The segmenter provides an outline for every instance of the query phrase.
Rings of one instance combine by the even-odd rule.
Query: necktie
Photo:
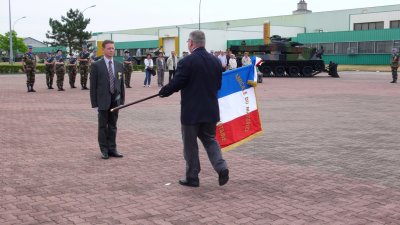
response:
[[[114,89],[115,81],[115,77],[113,73],[112,66],[112,62],[110,59],[108,69],[109,76],[110,88],[110,93],[113,94],[114,94],[114,93],[115,87]]]

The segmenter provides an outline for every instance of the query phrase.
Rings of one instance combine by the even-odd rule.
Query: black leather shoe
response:
[[[102,159],[109,159],[109,157],[108,153],[102,153]]]
[[[222,186],[226,184],[228,182],[229,178],[229,171],[228,169],[224,169],[220,171],[219,174],[219,185]]]
[[[184,186],[195,187],[199,187],[199,179],[184,178],[179,180],[179,184],[183,185]]]
[[[111,157],[116,157],[121,158],[124,156],[117,151],[113,152],[110,152],[108,155]]]

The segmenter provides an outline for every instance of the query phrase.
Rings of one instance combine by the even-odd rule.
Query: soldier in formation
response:
[[[50,89],[55,89],[51,86],[53,85],[53,80],[55,72],[55,58],[52,53],[53,52],[48,52],[47,55],[47,57],[45,61],[45,66],[46,80],[46,84],[49,90]]]
[[[78,58],[79,64],[79,69],[81,78],[81,82],[82,90],[88,90],[87,86],[87,82],[88,78],[89,68],[90,54],[87,49],[87,46],[85,45],[84,44],[82,52],[80,53]]]
[[[125,79],[125,84],[126,88],[131,88],[130,83],[132,71],[133,70],[132,65],[133,58],[134,57],[130,56],[130,52],[127,50],[124,51],[125,55],[123,61],[123,68]]]
[[[35,80],[36,61],[36,57],[32,51],[32,46],[28,46],[28,52],[24,54],[22,64],[23,71],[26,73],[27,79],[27,92],[36,92],[33,88]]]
[[[70,52],[70,56],[68,61],[67,68],[69,79],[69,83],[71,88],[76,88],[75,83],[76,76],[77,72],[77,59],[72,52],[71,54]]]
[[[94,49],[90,58],[90,64],[91,64],[101,59],[101,57],[97,56],[97,51],[95,50]]]
[[[391,62],[390,66],[391,64],[392,75],[393,81],[390,83],[397,83],[398,74],[397,72],[399,65],[399,58],[398,49],[394,47],[392,51]]]
[[[63,89],[63,85],[65,72],[65,65],[64,60],[65,62],[65,58],[62,54],[62,50],[58,49],[60,50],[57,50],[56,60],[55,65],[56,63],[56,69],[57,83],[58,91],[65,91],[65,89]]]

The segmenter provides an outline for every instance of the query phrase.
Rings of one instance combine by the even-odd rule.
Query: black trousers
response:
[[[182,136],[184,148],[184,158],[186,162],[186,178],[197,179],[201,169],[200,166],[197,138],[200,139],[207,153],[209,159],[215,171],[218,173],[222,170],[227,168],[227,165],[225,161],[222,157],[220,146],[215,137],[216,133],[216,123],[199,123],[201,124],[190,125],[186,125],[182,124]]]
[[[169,70],[169,82],[172,80],[175,74],[175,70]]]
[[[118,111],[114,112],[110,112],[109,108],[108,110],[99,110],[98,113],[98,141],[101,152],[106,153],[113,153],[117,150],[116,147],[117,122],[118,118]],[[115,102],[113,102],[110,107],[110,109],[117,106]]]

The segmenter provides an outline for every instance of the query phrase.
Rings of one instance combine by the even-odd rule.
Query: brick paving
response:
[[[38,74],[35,88],[38,93],[26,93],[24,75],[0,75],[0,224],[231,224],[400,224],[400,118],[400,85],[389,84],[390,73],[343,72],[339,80],[323,76],[312,78],[267,78],[257,89],[264,130],[264,134],[250,142],[224,154],[231,171],[231,181],[225,186],[219,188],[216,175],[207,159],[204,151],[200,151],[202,166],[199,189],[180,186],[177,181],[184,172],[179,119],[179,93],[165,99],[156,98],[120,111],[117,148],[126,156],[121,159],[101,160],[97,144],[97,118],[89,103],[89,92],[78,89],[68,89],[64,92],[45,89],[44,74]],[[127,102],[133,101],[157,93],[158,87],[142,88],[143,73],[135,73],[133,77],[133,88],[127,90]]]

